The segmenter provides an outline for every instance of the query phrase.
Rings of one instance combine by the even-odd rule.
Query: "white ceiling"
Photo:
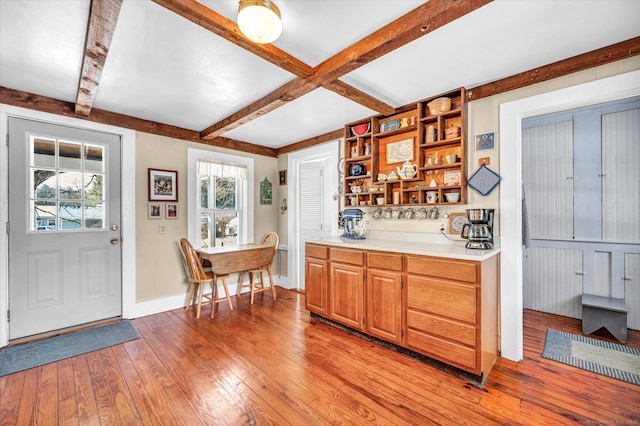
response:
[[[640,0],[566,1],[509,1],[493,2],[431,33],[343,76],[340,80],[393,106],[397,107],[462,86],[469,88],[636,37],[640,36]],[[291,74],[149,0],[124,0],[93,107],[196,131],[205,129],[273,91],[296,77]],[[0,86],[75,103],[81,67],[90,5],[89,0],[0,0]],[[415,0],[275,0],[281,11],[284,29],[275,46],[312,67],[317,65],[423,3]],[[320,88],[277,109],[224,134],[228,138],[274,148],[278,148],[341,128],[344,124],[377,113],[331,91]],[[235,22],[238,0],[201,0],[204,5]]]

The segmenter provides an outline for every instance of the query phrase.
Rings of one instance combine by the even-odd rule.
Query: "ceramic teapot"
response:
[[[407,161],[403,164],[402,168],[398,167],[396,167],[398,175],[403,179],[410,179],[416,176],[418,170],[418,166],[415,164],[413,164],[408,161]]]

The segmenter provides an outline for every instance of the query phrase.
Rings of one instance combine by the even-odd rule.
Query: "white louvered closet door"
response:
[[[322,194],[324,194],[322,172],[323,166],[321,161],[316,161],[301,162],[299,170],[298,193],[298,206],[299,204],[297,231],[300,250],[299,263],[298,267],[300,271],[304,271],[305,250],[304,237],[320,237],[322,233],[324,214],[324,204]],[[300,274],[300,290],[305,289],[304,280],[304,274]]]

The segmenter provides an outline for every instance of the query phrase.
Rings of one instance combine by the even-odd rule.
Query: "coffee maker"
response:
[[[464,225],[461,234],[462,238],[469,239],[465,247],[472,249],[490,249],[494,248],[493,231],[494,209],[466,209],[469,223]]]
[[[341,237],[349,239],[365,239],[364,235],[366,231],[366,222],[363,221],[363,217],[364,213],[359,209],[345,209],[342,214],[344,221],[344,232]]]

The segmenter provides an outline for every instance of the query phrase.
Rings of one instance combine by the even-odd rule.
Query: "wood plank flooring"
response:
[[[500,358],[488,378],[484,388],[475,387],[461,379],[310,318],[304,307],[304,294],[278,288],[278,299],[274,302],[269,294],[257,295],[255,305],[250,305],[247,294],[234,301],[233,312],[221,305],[213,321],[209,320],[207,311],[196,321],[194,311],[176,310],[133,320],[143,338],[134,341],[0,378],[0,425],[176,425],[353,425],[368,424],[391,425],[519,425],[640,424],[640,387],[541,358],[546,329],[550,327],[580,334],[580,321],[531,311],[525,311],[525,360],[517,363]],[[630,331],[628,345],[640,348],[640,332]]]

